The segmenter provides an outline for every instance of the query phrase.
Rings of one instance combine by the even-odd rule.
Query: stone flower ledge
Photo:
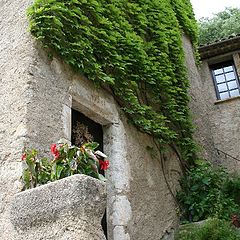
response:
[[[102,231],[101,222],[106,206],[106,188],[105,183],[96,179],[83,175],[75,175],[29,190],[16,194],[12,203],[11,216],[11,221],[16,231],[16,240],[24,239],[25,240],[49,240],[104,240],[106,239]]]

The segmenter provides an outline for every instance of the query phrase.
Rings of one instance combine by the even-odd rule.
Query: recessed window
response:
[[[235,68],[234,63],[231,61],[227,61],[229,62],[226,62],[214,65],[211,66],[212,74],[214,81],[217,97],[217,99],[222,100],[233,97],[240,96],[240,90],[238,77]]]

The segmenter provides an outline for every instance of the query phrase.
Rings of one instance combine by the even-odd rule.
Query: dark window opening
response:
[[[222,100],[233,97],[240,96],[239,85],[239,81],[235,67],[233,62],[231,61],[213,65],[210,67],[211,69],[215,87],[216,91],[217,99]]]
[[[73,145],[79,146],[89,141],[94,141],[98,143],[99,143],[98,151],[99,150],[103,152],[104,151],[103,146],[103,130],[101,125],[95,122],[87,117],[83,114],[73,109],[72,110],[72,128],[71,141]],[[107,239],[107,227],[106,210],[105,213],[103,217],[101,222],[104,233]],[[104,175],[104,171],[100,171],[100,173]]]
[[[98,150],[103,151],[103,133],[102,126],[99,124],[90,119],[83,114],[73,109],[72,110],[72,135],[71,140],[73,144],[79,145],[83,144],[88,141],[94,141],[99,143],[99,145]]]

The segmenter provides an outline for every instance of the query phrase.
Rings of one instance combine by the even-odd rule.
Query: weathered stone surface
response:
[[[191,43],[188,37],[184,36],[184,48],[186,57],[185,59],[188,72],[188,76],[190,81],[190,87],[189,91],[190,97],[190,106],[191,112],[193,116],[193,121],[196,127],[194,136],[198,143],[201,148],[202,157],[206,159],[211,160],[214,162],[217,160],[216,152],[214,148],[214,140],[211,132],[212,126],[210,119],[211,117],[211,113],[209,110],[209,103],[208,101],[209,97],[209,92],[204,90],[204,86],[205,79],[201,79],[199,72],[198,66],[196,66],[195,57],[193,53],[193,48]]]
[[[105,183],[96,179],[83,175],[76,175],[29,190],[20,193],[15,196],[12,203],[11,216],[11,220],[17,232],[15,240],[25,239],[28,240],[33,239],[38,240],[43,239],[70,240],[88,240],[92,239],[97,240],[106,240],[101,227],[101,222],[106,206],[106,192]]]
[[[216,63],[225,61],[230,59],[234,59],[235,64],[238,69],[238,73],[240,73],[240,61],[239,54],[230,52],[230,53],[223,56],[222,55],[209,59],[207,59],[202,62],[200,70],[201,76],[200,82],[205,101],[207,106],[206,113],[209,119],[211,127],[209,130],[209,135],[211,135],[213,140],[212,145],[220,150],[229,154],[238,159],[240,159],[240,147],[239,149],[240,141],[240,97],[233,98],[220,101],[217,100],[216,93],[209,65]],[[240,162],[226,156],[220,152],[219,155],[217,153],[215,162],[224,166],[231,171],[239,171],[240,167]]]
[[[9,205],[13,195],[21,189],[20,177],[22,171],[21,154],[26,141],[27,134],[28,134],[26,117],[27,113],[27,106],[31,94],[29,90],[29,82],[30,75],[27,74],[32,53],[32,49],[27,31],[27,24],[25,16],[25,10],[31,1],[25,0],[14,1],[6,0],[1,0],[0,3],[0,104],[0,184],[0,239],[12,240],[12,227],[9,218]]]
[[[161,240],[175,240],[175,234],[173,229],[170,231],[165,233],[165,234]]]

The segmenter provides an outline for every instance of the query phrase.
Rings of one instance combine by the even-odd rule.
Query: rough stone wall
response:
[[[212,134],[211,130],[213,126],[210,120],[212,116],[210,115],[212,114],[209,107],[209,90],[206,91],[207,86],[206,85],[206,79],[201,77],[199,71],[198,66],[196,66],[195,58],[193,52],[193,48],[191,43],[187,37],[183,35],[184,41],[184,47],[186,58],[186,64],[188,71],[188,75],[190,82],[190,88],[189,92],[190,96],[190,107],[194,124],[196,128],[194,136],[199,144],[200,150],[203,158],[210,160],[214,162],[217,160],[216,152],[214,146],[215,148],[215,143]]]
[[[71,135],[71,107],[77,110],[104,126],[104,148],[110,160],[111,164],[108,174],[108,228],[110,240],[146,240],[154,240],[159,239],[176,224],[178,218],[176,214],[174,201],[168,189],[165,179],[166,177],[174,193],[176,188],[178,178],[181,173],[177,157],[170,148],[166,152],[164,161],[161,165],[159,154],[156,150],[155,145],[150,137],[137,131],[134,127],[128,124],[126,118],[108,92],[101,89],[96,89],[90,81],[74,73],[64,64],[56,58],[48,59],[47,55],[33,39],[27,31],[26,8],[32,2],[27,0],[12,1],[8,0],[1,0],[0,5],[0,37],[1,96],[0,149],[1,160],[0,171],[1,188],[0,197],[0,240],[14,240],[15,231],[9,220],[9,205],[14,193],[19,192],[21,186],[19,180],[22,168],[20,158],[23,147],[36,147],[47,156],[49,149],[49,145],[62,137],[70,139]],[[163,173],[162,165],[164,166],[165,178]]]
[[[26,122],[27,106],[30,100],[29,83],[31,77],[28,73],[29,61],[31,61],[33,48],[30,44],[31,40],[26,32],[27,24],[25,17],[25,10],[30,1],[25,1],[21,0],[17,1],[1,0],[0,3],[0,104],[0,189],[0,239],[12,240],[12,227],[9,218],[9,204],[15,192],[19,191],[21,187],[19,181],[22,167],[20,157],[27,135]]]
[[[238,97],[228,99],[220,101],[218,101],[216,95],[214,85],[208,63],[215,63],[223,60],[230,57],[234,56],[235,65],[238,67],[238,75],[240,71],[239,70],[240,62],[239,55],[235,53],[230,53],[224,56],[219,56],[211,59],[205,60],[202,62],[200,70],[202,86],[206,96],[205,100],[208,107],[208,113],[211,126],[211,132],[213,139],[215,147],[224,152],[240,160],[240,147],[239,149],[240,141],[240,98]],[[237,161],[229,157],[226,157],[221,151],[217,156],[217,162],[225,166],[231,171],[236,170],[240,168],[240,162]]]
[[[167,187],[164,177],[159,155],[151,138],[139,132],[133,127],[128,125],[125,120],[122,120],[119,125],[114,127],[118,133],[111,139],[112,132],[107,131],[105,136],[106,144],[109,140],[113,144],[107,144],[106,150],[108,153],[112,162],[111,168],[108,175],[109,181],[109,191],[108,218],[110,222],[109,229],[109,235],[110,239],[124,240],[133,239],[145,240],[146,239],[161,239],[162,236],[176,226],[177,222],[177,217],[175,211],[176,206],[172,197]],[[170,185],[172,191],[176,194],[176,188],[178,184],[178,180],[181,174],[179,163],[175,154],[169,149],[168,153],[163,163],[165,171],[165,175]],[[147,146],[149,149],[154,148],[151,150],[147,150]]]

